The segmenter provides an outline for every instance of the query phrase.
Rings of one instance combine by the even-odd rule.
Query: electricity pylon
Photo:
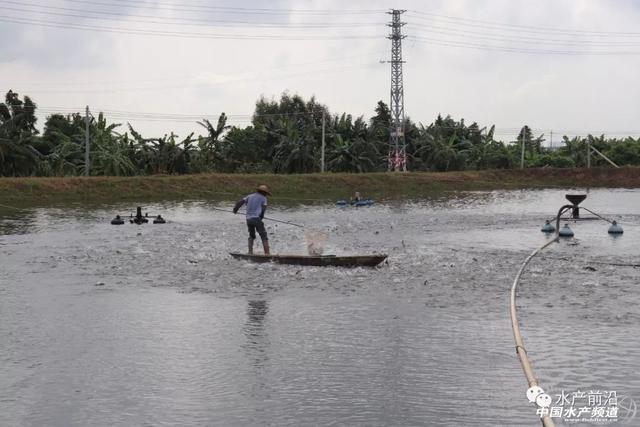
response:
[[[388,171],[406,171],[407,167],[406,146],[404,132],[404,104],[403,81],[403,72],[402,47],[401,42],[406,36],[402,34],[401,28],[406,24],[400,20],[401,15],[405,10],[392,9],[388,14],[392,15],[392,21],[388,25],[391,29],[391,33],[387,38],[391,39],[392,43],[390,65],[391,63],[391,78],[390,105],[391,115],[388,166]]]

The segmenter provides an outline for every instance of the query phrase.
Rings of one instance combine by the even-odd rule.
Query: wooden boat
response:
[[[235,253],[230,253],[230,255],[237,259],[242,259],[260,263],[271,262],[283,264],[310,266],[324,266],[347,267],[373,267],[379,264],[387,258],[387,255],[344,256],[329,255],[317,256],[291,255],[271,255]]]

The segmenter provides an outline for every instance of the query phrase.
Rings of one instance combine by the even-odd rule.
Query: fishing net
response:
[[[308,254],[311,256],[319,256],[323,254],[324,250],[325,243],[327,238],[327,235],[323,233],[315,231],[310,231],[305,233],[305,237],[307,248]]]

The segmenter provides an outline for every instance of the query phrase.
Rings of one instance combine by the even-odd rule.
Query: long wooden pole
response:
[[[594,147],[592,145],[590,146],[591,150],[592,150],[598,154],[613,166],[617,168],[620,168],[620,166],[619,166],[606,156]]]
[[[302,225],[298,224],[292,222],[280,220],[268,217],[265,216],[264,219],[267,220],[271,221],[290,225],[295,226],[301,228],[306,228]],[[230,213],[234,213],[232,210],[222,209],[214,207],[210,207],[210,209],[216,210],[218,211]]]

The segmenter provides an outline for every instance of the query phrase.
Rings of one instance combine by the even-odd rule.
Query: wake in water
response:
[[[320,256],[324,253],[324,248],[327,237],[325,233],[314,231],[310,231],[305,233],[305,237],[307,248],[308,254],[311,256]]]

